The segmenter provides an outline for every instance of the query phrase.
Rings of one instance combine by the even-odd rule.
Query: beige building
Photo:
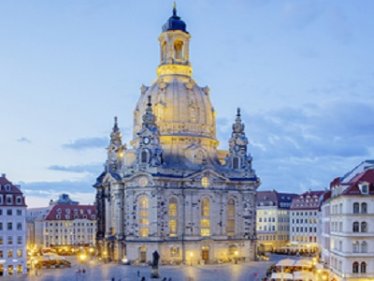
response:
[[[280,193],[274,190],[272,191],[261,191],[257,192],[256,203],[256,222],[257,244],[259,252],[268,251],[274,251],[286,245],[289,241],[290,220],[289,211],[292,200],[298,195],[287,193]]]
[[[152,260],[152,254],[156,251],[160,254],[162,263],[200,263],[223,262],[233,260],[253,260],[255,256],[255,194],[260,182],[252,167],[252,159],[247,149],[248,143],[239,109],[233,127],[228,151],[219,150],[216,132],[216,114],[210,99],[211,94],[208,87],[200,87],[192,77],[189,46],[191,36],[186,27],[174,8],[173,13],[164,26],[159,37],[160,49],[160,64],[157,70],[157,78],[151,86],[142,86],[140,96],[134,111],[134,124],[132,140],[128,146],[123,144],[116,119],[108,149],[108,157],[105,170],[98,178],[95,187],[97,192],[96,201],[98,212],[98,226],[97,241],[103,256],[116,261],[125,258],[134,263],[145,263]]]
[[[77,202],[71,200],[67,194],[62,194],[57,201],[51,201],[49,207],[39,208],[31,208],[27,210],[28,240],[28,246],[40,248],[45,247],[72,246],[91,246],[95,245],[96,239],[96,207],[93,205],[81,205]]]

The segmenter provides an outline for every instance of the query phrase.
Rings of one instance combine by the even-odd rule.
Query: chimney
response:
[[[7,174],[3,173],[2,172],[1,177],[5,178],[7,176],[5,175]]]

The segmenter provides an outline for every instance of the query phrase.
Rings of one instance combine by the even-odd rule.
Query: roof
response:
[[[96,207],[93,205],[74,205],[56,204],[58,205],[53,205],[53,206],[48,213],[45,218],[45,220],[74,220],[81,219],[96,220]]]
[[[19,187],[13,184],[12,182],[7,179],[5,174],[0,175],[0,194],[4,196],[6,196],[2,201],[1,205],[7,206],[11,206],[26,207],[25,200],[24,196]]]
[[[374,195],[374,160],[367,160],[362,162],[357,166],[342,177],[338,177],[331,181],[330,185],[330,189],[332,192],[332,196],[335,197],[341,195]],[[360,186],[364,183],[368,185],[368,193],[362,193]]]
[[[290,205],[291,206],[292,199],[298,196],[297,194],[289,193],[280,193],[274,190],[272,191],[259,191],[257,192],[256,205],[259,206],[276,206],[279,208],[289,209]]]
[[[178,30],[188,33],[186,29],[186,23],[178,16],[177,15],[177,11],[175,6],[173,9],[173,14],[162,27],[162,31],[164,32],[172,30]]]
[[[371,168],[357,175],[353,178],[351,180],[348,184],[348,187],[344,190],[342,194],[347,195],[361,195],[362,193],[360,189],[360,185],[363,183],[367,183],[368,185],[368,194],[370,195],[374,195],[374,169],[372,168]]]
[[[316,191],[308,191],[296,197],[292,200],[291,208],[289,209],[294,210],[318,210],[321,204],[323,196],[325,192],[324,190],[320,190]]]

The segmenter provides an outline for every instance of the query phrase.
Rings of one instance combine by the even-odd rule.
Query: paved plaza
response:
[[[243,281],[258,280],[265,275],[267,268],[273,263],[283,257],[272,257],[273,261],[261,262],[255,262],[239,264],[223,264],[219,265],[189,266],[185,265],[181,266],[161,266],[160,271],[161,279],[150,279],[151,268],[147,266],[131,266],[112,264],[88,264],[84,267],[86,271],[85,274],[77,273],[81,266],[75,265],[67,269],[44,269],[39,271],[38,276],[33,272],[22,278],[4,278],[3,281],[11,281],[15,280],[20,281],[84,281],[88,280],[101,281],[111,281],[114,276],[115,281],[140,281],[143,276],[148,280],[161,280],[166,277],[167,279],[171,278],[172,281]]]

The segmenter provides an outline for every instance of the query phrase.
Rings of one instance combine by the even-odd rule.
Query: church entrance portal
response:
[[[209,261],[209,246],[202,246],[201,251],[201,257],[205,264],[206,263]]]
[[[139,248],[139,262],[142,263],[146,263],[147,252],[146,246],[142,246],[140,247]]]

